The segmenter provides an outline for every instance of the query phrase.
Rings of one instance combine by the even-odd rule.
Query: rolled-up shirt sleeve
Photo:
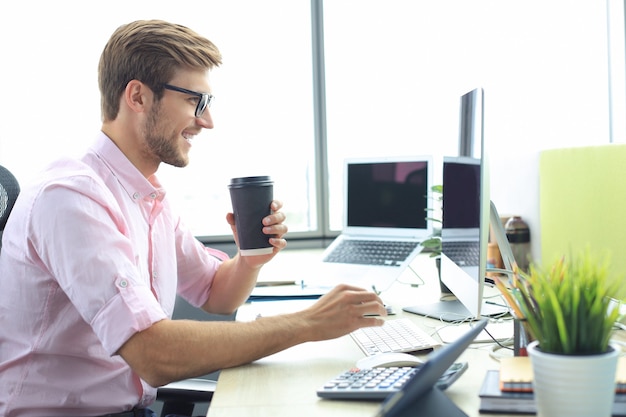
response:
[[[156,301],[149,288],[144,285],[136,285],[126,278],[119,278],[114,282],[119,292],[96,314],[91,324],[94,331],[98,335],[106,351],[112,355],[134,334],[148,328],[156,322],[167,318],[160,305]]]

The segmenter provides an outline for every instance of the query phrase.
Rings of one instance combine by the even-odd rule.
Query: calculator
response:
[[[342,373],[330,380],[317,390],[317,395],[322,398],[335,399],[376,400],[384,400],[388,396],[400,390],[418,370],[419,367],[405,367],[371,368],[365,369],[353,368]],[[445,390],[461,376],[468,366],[467,362],[454,362],[438,380],[434,386],[441,390]]]

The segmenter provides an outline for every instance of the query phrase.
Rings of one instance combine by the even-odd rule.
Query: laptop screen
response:
[[[427,216],[428,198],[430,185],[429,178],[429,162],[425,157],[411,160],[364,161],[352,161],[347,163],[346,192],[347,198],[346,207],[347,227],[382,228],[427,229]]]
[[[443,229],[478,229],[480,225],[480,189],[481,171],[480,160],[471,158],[464,158],[460,157],[455,159],[451,158],[445,158],[443,166]]]

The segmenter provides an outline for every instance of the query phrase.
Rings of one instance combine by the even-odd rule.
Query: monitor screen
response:
[[[404,307],[405,311],[411,312],[447,321],[460,321],[479,318],[485,315],[501,314],[507,311],[503,308],[485,304],[483,300],[483,292],[485,281],[490,219],[489,166],[485,150],[483,129],[484,93],[481,87],[464,94],[461,98],[459,148],[461,155],[457,157],[444,157],[442,171],[443,176],[442,231],[442,252],[440,262],[440,280],[455,297],[455,301],[441,301],[436,303]],[[473,255],[461,256],[461,249],[473,249]]]
[[[481,160],[473,158],[444,158],[443,167],[443,201],[445,214],[442,218],[442,231],[449,231],[455,229],[467,230],[475,233],[477,238],[480,225],[481,193]]]

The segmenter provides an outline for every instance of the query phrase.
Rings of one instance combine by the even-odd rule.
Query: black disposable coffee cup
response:
[[[244,256],[250,256],[268,254],[273,253],[273,247],[269,242],[270,235],[263,233],[262,219],[271,213],[271,203],[273,199],[273,182],[269,176],[238,177],[231,179],[229,186],[231,201],[237,229],[240,253]]]

